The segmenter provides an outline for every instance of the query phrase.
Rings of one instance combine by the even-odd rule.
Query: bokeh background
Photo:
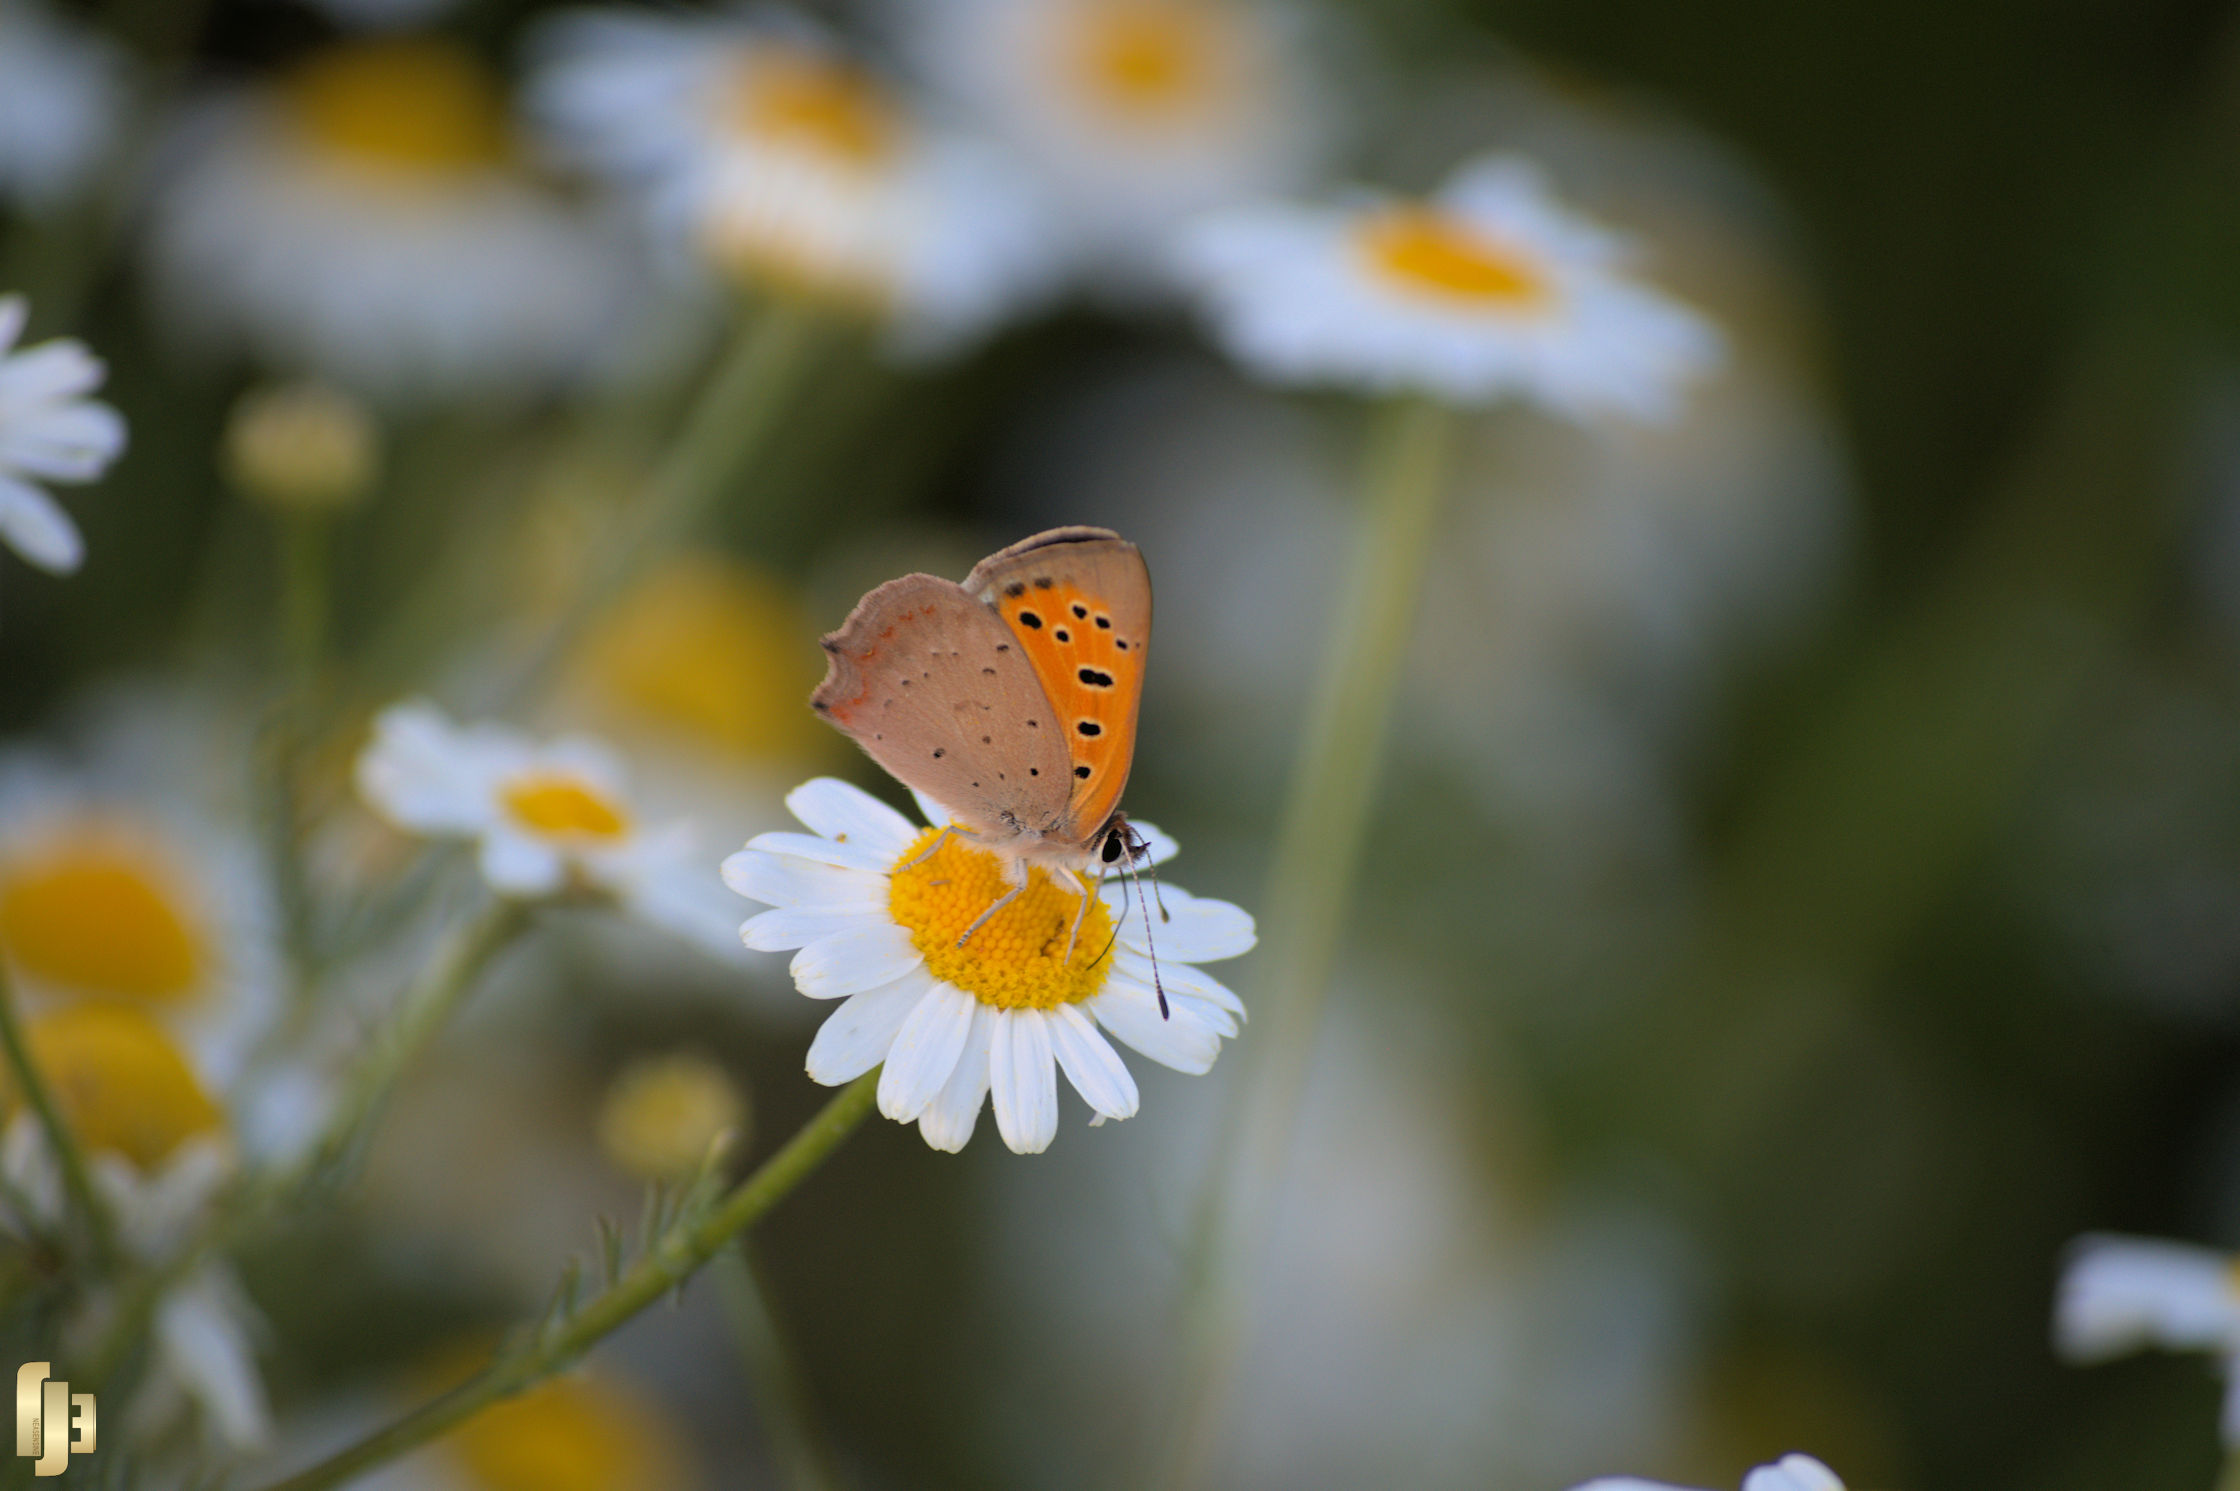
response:
[[[1334,178],[1420,188],[1488,146],[1530,153],[1567,198],[1641,238],[1652,276],[1721,323],[1731,355],[1669,427],[1580,430],[1520,409],[1474,419],[1425,594],[1390,759],[1221,1455],[1220,1485],[1554,1488],[1620,1469],[1717,1486],[1786,1449],[1810,1448],[1859,1486],[1934,1491],[2201,1488],[2215,1476],[2215,1379],[2190,1359],[2062,1368],[2046,1343],[2060,1251],[2092,1228],[2240,1243],[2240,256],[2240,39],[2227,8],[2187,0],[1407,3],[1328,5],[1315,19]],[[1159,591],[1159,638],[1129,806],[1184,841],[1178,879],[1253,907],[1358,497],[1364,412],[1356,401],[1257,388],[1166,304],[1072,296],[943,362],[894,362],[869,335],[830,334],[737,500],[592,619],[534,698],[501,686],[521,642],[581,587],[608,517],[671,427],[723,313],[668,284],[579,182],[552,182],[615,298],[595,333],[619,364],[575,383],[372,391],[384,474],[341,526],[330,665],[337,704],[322,870],[344,885],[384,863],[343,774],[373,708],[413,691],[538,728],[596,727],[726,848],[781,822],[783,788],[822,770],[901,796],[802,707],[825,631],[870,584],[915,567],[947,574],[1044,525],[1106,523],[1142,545]],[[101,485],[65,496],[91,557],[64,582],[0,556],[0,726],[7,751],[116,769],[219,820],[254,815],[260,727],[283,682],[271,524],[227,479],[226,420],[242,393],[303,361],[204,336],[155,245],[197,109],[359,36],[349,5],[123,0],[65,12],[113,49],[121,147],[82,189],[0,215],[0,289],[30,294],[33,335],[78,335],[104,357],[132,446]],[[844,1485],[1098,1487],[1147,1475],[1169,1410],[1180,1281],[1234,1057],[1202,1080],[1143,1070],[1144,1114],[1020,1158],[983,1136],[958,1158],[877,1120],[757,1234],[769,1292]],[[325,1443],[410,1401],[444,1355],[520,1316],[637,1192],[595,1142],[600,1094],[629,1058],[687,1047],[715,1057],[751,1095],[756,1134],[782,1137],[822,1099],[799,1069],[814,1014],[770,956],[736,968],[584,915],[543,929],[400,1101],[360,1194],[243,1261],[285,1444]],[[660,1439],[706,1486],[784,1484],[766,1421],[705,1281],[596,1359],[645,1406],[618,1436]],[[515,80],[542,5],[477,0],[404,24]],[[530,1484],[421,1457],[395,1483]],[[877,18],[829,6],[817,14],[878,52]],[[592,1432],[563,1412],[519,1434]]]

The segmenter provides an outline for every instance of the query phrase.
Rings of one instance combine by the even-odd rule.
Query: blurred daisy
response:
[[[904,42],[936,89],[988,129],[1031,169],[1057,207],[1075,251],[1126,285],[1156,273],[1156,249],[1179,220],[1206,209],[1269,196],[1301,184],[1321,152],[1329,114],[1328,90],[1309,87],[1301,14],[1275,5],[1223,0],[955,0],[940,7],[904,4],[896,8]]]
[[[189,1051],[202,1077],[225,1090],[239,1081],[280,1011],[283,996],[274,911],[255,844],[245,832],[189,795],[187,782],[160,787],[119,779],[96,763],[81,767],[29,750],[0,755],[0,951],[13,985],[33,1012],[91,1003],[130,1009],[158,1021]],[[167,739],[183,756],[192,752],[191,738],[175,731]]]
[[[1803,1454],[1790,1454],[1773,1464],[1755,1468],[1744,1479],[1741,1491],[1844,1491],[1843,1483],[1821,1462]],[[1683,1491],[1687,1489],[1667,1483],[1622,1477],[1598,1479],[1576,1488],[1575,1491]]]
[[[2213,1353],[2228,1382],[2221,1429],[2227,1446],[2240,1448],[2240,1293],[2240,1260],[2227,1253],[2182,1243],[2109,1235],[2088,1235],[2072,1245],[2059,1282],[2054,1317],[2054,1341],[2060,1354],[2074,1363],[2096,1363],[2148,1347]]]
[[[797,787],[787,806],[813,833],[765,833],[723,863],[724,880],[739,894],[778,908],[750,919],[739,933],[748,947],[769,951],[798,949],[791,972],[804,995],[847,1000],[821,1027],[806,1057],[810,1077],[829,1086],[845,1083],[884,1063],[878,1094],[881,1112],[900,1122],[917,1122],[928,1144],[953,1153],[964,1146],[991,1091],[999,1134],[1016,1153],[1042,1152],[1057,1132],[1056,1070],[1060,1068],[1100,1120],[1132,1117],[1139,1103],[1135,1082],[1097,1026],[1153,1060],[1189,1074],[1207,1072],[1244,1014],[1239,999],[1192,964],[1241,955],[1255,942],[1252,918],[1234,905],[1164,889],[1171,918],[1148,930],[1117,881],[1088,903],[1077,940],[1070,935],[1081,902],[1040,867],[1031,867],[1024,892],[958,946],[958,938],[1007,888],[1004,860],[957,837],[939,838],[949,815],[927,798],[918,800],[932,827],[922,829],[860,790],[828,777]],[[1173,856],[1175,843],[1139,822],[1155,864]],[[1150,947],[1155,938],[1169,1018],[1158,1009]]]
[[[596,1132],[602,1152],[623,1171],[649,1181],[688,1182],[701,1170],[718,1144],[732,1150],[744,1149],[745,1098],[720,1065],[703,1055],[685,1050],[660,1057],[639,1058],[618,1073],[601,1103]]]
[[[84,396],[100,386],[105,376],[104,364],[75,339],[57,339],[14,351],[29,311],[22,296],[0,296],[0,541],[32,564],[55,574],[74,573],[84,558],[82,540],[70,518],[36,482],[40,480],[79,483],[95,480],[124,448],[126,426],[114,408]],[[0,11],[0,26],[11,19]]]
[[[1184,231],[1177,259],[1219,341],[1247,369],[1278,384],[1327,384],[1378,392],[1416,391],[1458,405],[1521,397],[1582,422],[1613,413],[1654,420],[1672,413],[1681,386],[1718,362],[1723,344],[1713,327],[1693,310],[1620,272],[1629,254],[1625,242],[1554,203],[1535,168],[1515,158],[1488,157],[1466,166],[1433,198],[1416,202],[1367,197],[1338,206],[1266,205],[1216,212]]]
[[[111,141],[122,96],[118,60],[107,45],[64,21],[37,0],[0,0],[0,199],[38,212],[70,196],[84,181]]]
[[[147,1267],[165,1264],[181,1248],[236,1163],[225,1115],[188,1056],[150,1015],[129,1005],[88,1003],[53,1010],[27,1021],[26,1044],[86,1156],[94,1183],[116,1221],[123,1250]],[[208,1439],[236,1454],[261,1449],[270,1439],[270,1417],[252,1343],[256,1322],[252,1307],[229,1269],[215,1262],[198,1265],[169,1287],[156,1307],[151,1329],[151,1364],[130,1411],[134,1425],[153,1430],[191,1412]],[[0,1167],[12,1205],[0,1213],[17,1233],[50,1231],[60,1224],[67,1208],[61,1177],[36,1118],[17,1107],[0,1139]],[[111,1301],[97,1294],[79,1319],[64,1322],[65,1336],[81,1351],[99,1331]]]
[[[475,840],[483,878],[502,896],[540,899],[580,889],[607,896],[633,915],[725,957],[737,957],[733,910],[706,861],[694,853],[690,828],[681,822],[649,830],[639,825],[618,764],[601,746],[578,737],[539,744],[494,725],[455,726],[430,704],[415,702],[392,707],[381,715],[355,770],[361,796],[390,823],[415,834]]]
[[[837,51],[819,32],[781,15],[685,17],[588,10],[561,16],[537,32],[529,106],[557,157],[632,191],[659,243],[682,259],[886,320],[904,348],[938,352],[982,333],[1039,295],[1052,275],[1050,225],[1003,163],[982,148],[927,125],[889,86]]]
[[[189,336],[240,347],[280,371],[321,375],[365,393],[433,397],[545,386],[580,374],[610,347],[630,300],[629,263],[584,214],[534,184],[515,161],[502,96],[472,57],[437,40],[385,39],[344,44],[316,54],[276,83],[213,101],[182,132],[153,202],[149,263],[160,299]]]

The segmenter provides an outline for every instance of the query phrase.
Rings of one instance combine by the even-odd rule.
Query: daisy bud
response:
[[[690,1051],[639,1060],[625,1067],[610,1086],[598,1116],[597,1133],[602,1151],[620,1168],[642,1179],[677,1182],[692,1178],[717,1143],[733,1149],[744,1145],[749,1118],[745,1097],[718,1064]]]
[[[239,491],[249,499],[276,509],[332,511],[356,505],[373,486],[379,467],[379,434],[366,408],[350,396],[324,383],[304,382],[255,388],[236,402],[228,420],[223,450],[227,475]]]

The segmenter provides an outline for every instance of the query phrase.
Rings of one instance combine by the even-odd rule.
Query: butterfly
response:
[[[965,937],[1025,888],[1029,862],[1075,873],[1086,869],[1133,862],[1144,847],[1118,807],[1132,764],[1152,615],[1149,573],[1136,546],[1103,528],[1070,525],[1034,535],[981,560],[961,584],[926,574],[905,575],[865,594],[839,629],[823,638],[829,670],[810,703],[898,780],[948,808],[954,831],[1009,861],[1011,890],[966,931]]]

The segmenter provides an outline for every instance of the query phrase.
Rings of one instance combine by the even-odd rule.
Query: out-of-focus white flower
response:
[[[1263,198],[1303,185],[1329,131],[1332,93],[1310,85],[1301,12],[1250,0],[955,0],[939,7],[900,4],[895,15],[906,45],[938,92],[991,131],[1029,168],[1059,211],[1071,248],[1123,289],[1137,289],[1164,271],[1159,259],[1165,237],[1183,218],[1208,209]]]
[[[209,101],[182,132],[153,201],[148,261],[161,304],[186,335],[241,348],[280,372],[316,374],[376,396],[429,398],[534,389],[577,377],[611,352],[634,289],[628,255],[587,215],[531,181],[514,158],[503,100],[472,58],[434,39],[383,39],[344,44],[315,55],[276,84]]]
[[[2189,1244],[2114,1235],[2087,1235],[2072,1245],[2059,1282],[2054,1314],[2054,1341],[2058,1351],[2072,1362],[2095,1363],[2147,1347],[2213,1353],[2228,1382],[2221,1430],[2227,1446],[2240,1447],[2240,1312],[2240,1260],[2230,1254]]]
[[[1844,1491],[1843,1483],[1824,1464],[1807,1455],[1790,1454],[1775,1463],[1755,1468],[1744,1478],[1742,1491]],[[1622,1477],[1598,1479],[1578,1487],[1574,1491],[1687,1491],[1669,1483]]]
[[[29,562],[56,575],[75,572],[83,558],[82,539],[69,517],[38,484],[38,480],[79,483],[95,480],[124,448],[125,424],[114,408],[87,397],[105,379],[105,365],[75,339],[57,339],[14,351],[29,311],[24,298],[0,295],[0,540]]]
[[[275,912],[255,844],[243,826],[209,810],[185,780],[153,786],[91,763],[65,762],[34,748],[0,754],[0,954],[19,993],[35,1012],[87,1002],[129,1007],[158,1020],[190,1053],[203,1079],[230,1091],[278,1015],[282,998]],[[174,733],[170,743],[185,756],[201,743]],[[145,710],[134,717],[144,725],[161,716]]]
[[[69,196],[83,182],[112,139],[122,94],[118,60],[108,45],[57,18],[38,0],[0,0],[0,197],[37,212]]]
[[[116,1221],[122,1248],[142,1265],[160,1265],[176,1254],[235,1165],[224,1115],[189,1059],[149,1014],[127,1005],[89,1002],[52,1010],[26,1022],[26,1042],[87,1158],[96,1188]],[[152,1366],[130,1410],[133,1422],[153,1429],[191,1410],[207,1438],[235,1453],[258,1450],[270,1440],[270,1417],[253,1347],[254,1311],[227,1266],[213,1261],[194,1268],[165,1291],[151,1319]],[[26,1210],[0,1223],[17,1232],[54,1228],[67,1213],[66,1195],[43,1130],[30,1112],[18,1111],[0,1138],[0,1173]],[[99,1331],[101,1309],[65,1325],[66,1334],[82,1338]]]
[[[1465,165],[1435,197],[1417,202],[1370,197],[1335,206],[1258,205],[1212,213],[1183,232],[1177,258],[1222,346],[1253,373],[1280,384],[1326,384],[1377,392],[1415,391],[1465,406],[1518,397],[1583,422],[1614,413],[1653,421],[1673,413],[1681,387],[1719,361],[1722,340],[1704,317],[1624,273],[1626,243],[1556,204],[1532,165],[1497,155]]]
[[[622,768],[600,745],[577,737],[540,744],[491,724],[457,728],[430,704],[414,702],[391,707],[377,719],[373,739],[357,761],[357,785],[367,802],[398,827],[424,835],[475,840],[483,877],[500,895],[539,899],[579,888],[607,894],[633,916],[693,941],[717,956],[738,957],[734,912],[709,864],[695,853],[689,824],[641,828],[624,785]]]
[[[705,264],[770,287],[869,312],[887,321],[904,350],[942,351],[977,336],[1044,293],[1056,269],[1052,226],[1003,161],[982,147],[913,116],[904,99],[804,24],[778,14],[685,17],[587,10],[548,21],[535,38],[530,106],[556,156],[632,192],[658,242],[688,264]]]
[[[1016,1153],[1040,1153],[1056,1135],[1056,1070],[1060,1068],[1100,1119],[1125,1119],[1138,1111],[1137,1085],[1097,1026],[1158,1063],[1189,1073],[1205,1073],[1244,1015],[1241,1000],[1193,964],[1241,955],[1254,944],[1253,920],[1236,906],[1163,887],[1170,919],[1149,933],[1117,881],[1089,900],[1032,866],[1023,892],[958,945],[960,937],[1008,888],[1002,859],[942,831],[950,816],[927,798],[918,800],[932,827],[922,830],[860,789],[821,777],[790,793],[787,807],[814,832],[762,834],[723,864],[723,878],[738,894],[779,908],[752,918],[739,933],[749,948],[799,951],[790,965],[797,987],[811,998],[847,1000],[820,1028],[806,1059],[810,1077],[829,1086],[845,1083],[884,1063],[878,1093],[881,1112],[899,1122],[917,1122],[928,1145],[954,1153],[968,1141],[991,1090],[999,1134]],[[1173,841],[1138,822],[1155,864],[1175,853]],[[1150,953],[1154,940],[1169,1014],[1161,1016]]]

